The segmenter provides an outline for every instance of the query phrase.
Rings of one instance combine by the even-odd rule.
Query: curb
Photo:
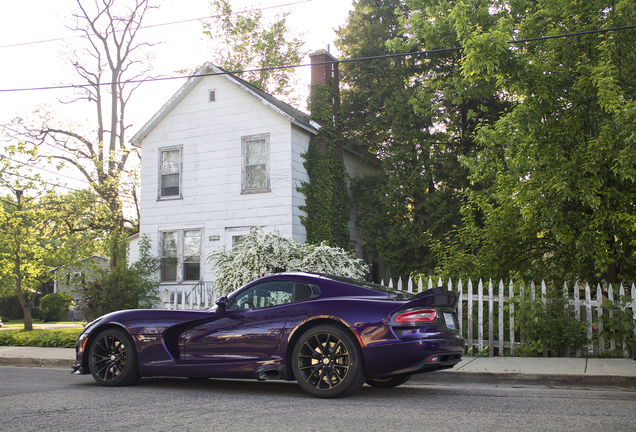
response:
[[[511,386],[543,386],[559,388],[618,388],[628,390],[636,390],[636,376],[597,375],[575,374],[541,374],[510,372],[494,372],[439,371],[414,375],[407,385],[454,385],[458,386],[470,384]],[[72,369],[76,359],[29,358],[25,357],[13,357],[1,356],[0,361],[0,366]]]
[[[65,368],[71,369],[75,363],[75,359],[61,359],[39,358],[13,357],[0,357],[0,366],[28,367]]]
[[[415,375],[409,382],[424,385],[428,384],[445,385],[480,384],[513,386],[540,385],[551,387],[585,388],[590,387],[612,387],[632,390],[636,390],[636,377],[632,376],[569,374],[540,374],[509,372],[502,373],[494,372],[486,372],[438,371],[440,372],[427,373]]]

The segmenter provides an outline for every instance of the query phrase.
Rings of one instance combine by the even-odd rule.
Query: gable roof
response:
[[[140,146],[142,140],[176,107],[189,93],[197,85],[207,76],[217,75],[226,79],[234,84],[247,93],[251,95],[268,107],[284,117],[292,123],[313,134],[317,134],[320,127],[317,123],[311,120],[308,115],[281,101],[241,79],[208,62],[207,62],[194,74],[187,81],[157,113],[131,138],[130,142],[136,146]]]

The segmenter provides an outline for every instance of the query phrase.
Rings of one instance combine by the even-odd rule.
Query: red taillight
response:
[[[416,310],[402,313],[398,315],[394,318],[394,323],[429,323],[435,321],[437,315],[435,310]]]

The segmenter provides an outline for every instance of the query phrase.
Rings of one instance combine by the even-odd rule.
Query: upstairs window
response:
[[[242,193],[269,192],[269,135],[255,135],[242,138],[242,152],[243,156],[242,177]]]
[[[160,173],[159,198],[172,197],[180,197],[180,183],[181,161],[181,148],[172,148],[160,150]]]

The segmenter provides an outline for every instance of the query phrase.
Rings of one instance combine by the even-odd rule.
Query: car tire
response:
[[[136,349],[132,339],[125,331],[114,328],[101,331],[93,341],[89,350],[89,369],[96,382],[105,386],[125,386],[134,384],[139,381],[140,377],[138,366]]]
[[[301,388],[311,395],[320,398],[334,398],[346,396],[358,390],[364,383],[366,379],[366,372],[363,362],[361,348],[346,330],[334,325],[319,325],[309,329],[301,335],[294,348],[292,355],[292,370],[297,381]]]
[[[391,388],[399,386],[407,382],[412,376],[411,374],[405,374],[401,375],[396,375],[387,377],[379,378],[370,378],[366,380],[367,384],[373,387],[380,388]]]

